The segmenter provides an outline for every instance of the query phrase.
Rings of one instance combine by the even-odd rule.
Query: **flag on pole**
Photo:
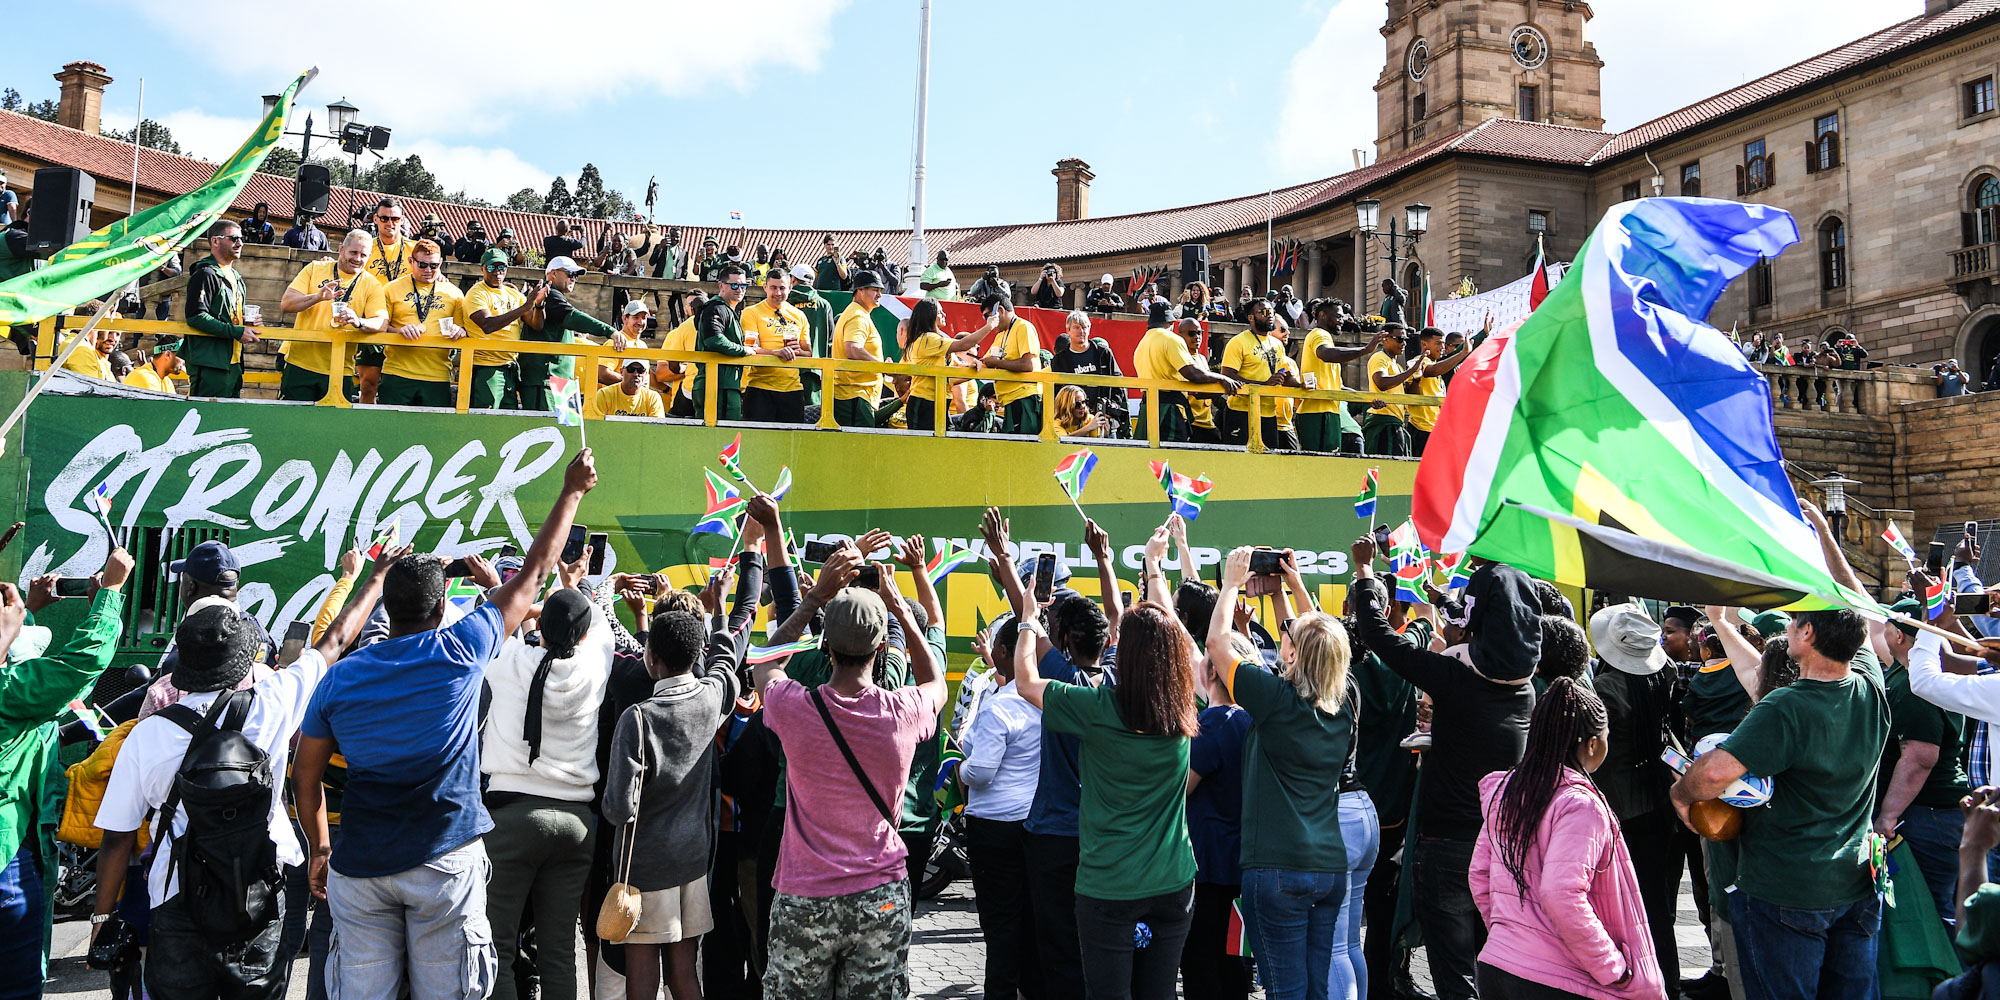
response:
[[[759,664],[789,656],[795,653],[808,652],[819,648],[819,638],[808,633],[791,642],[768,646],[750,646],[745,657],[745,664]]]
[[[741,211],[730,211],[730,221],[742,221],[743,217]]]
[[[1612,207],[1565,277],[1521,326],[1494,334],[1462,365],[1418,473],[1412,506],[1424,540],[1436,551],[1463,551],[1556,583],[1642,597],[1750,608],[1850,608],[1879,618],[1877,603],[1834,582],[1812,529],[1803,519],[1777,443],[1767,382],[1706,317],[1731,280],[1799,240],[1793,217],[1776,208],[1706,199],[1648,198]]]
[[[1168,463],[1156,460],[1149,463],[1155,476],[1160,482],[1169,500],[1172,511],[1191,523],[1199,517],[1203,504],[1212,490],[1212,484],[1205,475],[1194,479],[1172,472]]]
[[[690,533],[715,533],[733,540],[738,537],[737,519],[747,505],[737,490],[712,471],[704,468],[707,507],[703,517],[692,529]]]
[[[1429,599],[1421,587],[1430,575],[1426,564],[1420,561],[1414,561],[1404,567],[1394,571],[1395,586],[1394,599],[1414,604],[1429,604]]]
[[[1437,555],[1432,561],[1435,569],[1446,574],[1444,588],[1447,592],[1463,589],[1468,586],[1472,573],[1471,560],[1463,553]]]
[[[1546,262],[1543,236],[1537,235],[1537,251],[1529,296],[1529,309],[1531,313],[1545,301],[1550,293],[1551,289],[1548,279],[1548,268]]]
[[[368,548],[365,553],[370,560],[379,559],[383,552],[394,547],[399,543],[400,529],[400,521],[392,521],[387,528]]]
[[[71,714],[86,727],[95,741],[102,742],[108,734],[103,724],[105,720],[98,709],[88,705],[80,699],[72,699],[67,706]]]
[[[1916,554],[1913,549],[1894,522],[1890,521],[1887,528],[1881,536],[1892,548],[1905,558],[1909,565],[1914,569],[1918,563]]]
[[[1935,620],[1941,616],[1949,597],[1947,580],[1940,578],[1931,583],[1926,589],[1924,596],[1927,619]]]
[[[1053,474],[1067,496],[1076,504],[1080,504],[1080,497],[1097,462],[1097,458],[1092,450],[1085,447],[1063,458],[1055,468]]]
[[[96,517],[110,539],[115,543],[115,533],[110,520],[113,508],[112,494],[108,482],[100,483],[85,495],[85,506]]]
[[[1357,497],[1354,505],[1357,518],[1370,521],[1375,515],[1379,490],[1379,467],[1371,469],[1367,472],[1363,490]]]
[[[0,327],[34,323],[103,296],[156,270],[164,258],[174,255],[205,233],[211,224],[227,216],[234,201],[252,179],[268,153],[283,137],[296,95],[319,72],[315,66],[286,86],[251,136],[206,181],[188,193],[99,229],[58,252],[46,266],[0,283]]]
[[[927,564],[925,570],[926,577],[932,586],[936,587],[950,573],[957,568],[982,558],[973,550],[952,541],[947,541],[943,545]]]
[[[1426,549],[1412,520],[1407,520],[1392,531],[1389,537],[1390,548],[1389,559],[1392,570],[1398,570],[1421,561]]]
[[[781,500],[789,491],[792,486],[792,473],[788,466],[783,466],[775,485],[770,495],[774,500]]]
[[[581,427],[583,420],[580,386],[577,380],[551,375],[548,380],[549,393],[554,407],[554,414],[558,425]]]
[[[1419,309],[1414,311],[1416,315],[1421,315],[1425,326],[1433,326],[1435,319],[1435,306],[1432,294],[1429,270],[1425,270],[1422,275],[1419,293],[1421,297],[1419,304]]]
[[[738,460],[740,452],[741,436],[740,431],[728,446],[721,450],[719,457],[721,462],[732,478],[739,482],[747,482]]]

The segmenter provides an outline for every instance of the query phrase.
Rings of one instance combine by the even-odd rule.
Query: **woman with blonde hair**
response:
[[[1115,430],[1106,420],[1091,411],[1087,397],[1082,388],[1075,386],[1064,386],[1056,393],[1055,406],[1055,418],[1061,435],[1071,437],[1115,437]]]
[[[1239,657],[1230,640],[1237,593],[1249,580],[1252,548],[1232,550],[1226,562],[1207,641],[1212,671],[1252,720],[1243,753],[1242,880],[1245,918],[1269,1000],[1328,996],[1330,986],[1339,985],[1342,997],[1356,995],[1353,969],[1344,960],[1338,973],[1334,967],[1340,916],[1350,899],[1349,880],[1354,865],[1340,813],[1344,772],[1352,772],[1355,720],[1348,698],[1351,650],[1346,631],[1339,621],[1316,610],[1284,624],[1279,674],[1268,673],[1260,662]],[[1327,767],[1329,761],[1348,761],[1344,769]],[[1346,955],[1344,939],[1337,950]]]

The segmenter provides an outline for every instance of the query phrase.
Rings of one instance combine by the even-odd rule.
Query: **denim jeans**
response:
[[[1731,920],[1736,936],[1741,975],[1748,1000],[1836,1000],[1871,997],[1877,994],[1877,939],[1882,917],[1882,897],[1878,894],[1846,906],[1829,909],[1799,909],[1776,906],[1739,891],[1730,895]]]
[[[1913,805],[1904,810],[1898,831],[1910,846],[1924,881],[1929,888],[1940,917],[1949,927],[1955,919],[1958,849],[1964,828],[1964,816],[1958,808],[1938,808]]]
[[[1474,848],[1473,842],[1422,838],[1415,844],[1414,877],[1414,906],[1423,937],[1435,991],[1442,1000],[1473,1000],[1477,995],[1474,985],[1476,959],[1486,940],[1485,928],[1474,903],[1469,884],[1469,867]]]
[[[31,829],[17,852],[0,871],[0,996],[12,1000],[28,1000],[41,997],[43,991],[44,959],[42,947],[45,906],[45,889],[35,854],[37,838]]]
[[[1368,994],[1368,971],[1362,951],[1363,901],[1368,878],[1376,863],[1381,833],[1375,807],[1365,790],[1342,793],[1339,802],[1339,819],[1349,861],[1347,900],[1340,908],[1334,937],[1328,991],[1331,1000],[1358,1000]]]
[[[1347,873],[1305,872],[1273,869],[1245,868],[1242,873],[1243,900],[1260,982],[1264,985],[1267,1000],[1321,999],[1326,998],[1339,915],[1348,900]]]

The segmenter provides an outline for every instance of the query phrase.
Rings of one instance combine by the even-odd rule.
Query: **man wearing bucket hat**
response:
[[[1593,776],[1618,819],[1621,833],[1632,858],[1655,949],[1666,982],[1679,982],[1678,953],[1674,938],[1674,915],[1684,856],[1676,842],[1678,829],[1668,796],[1673,774],[1660,757],[1671,738],[1667,719],[1675,704],[1676,671],[1665,669],[1672,660],[1662,644],[1662,628],[1635,602],[1604,607],[1590,617],[1589,635],[1601,665],[1593,679],[1594,688],[1606,706],[1610,740],[1609,756]]]

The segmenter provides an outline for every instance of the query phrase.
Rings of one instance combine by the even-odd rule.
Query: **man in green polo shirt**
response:
[[[1743,811],[1736,887],[1729,904],[1747,994],[1766,998],[1867,997],[1877,993],[1877,937],[1881,925],[1885,872],[1876,873],[1871,858],[1880,845],[1872,826],[1877,763],[1891,729],[1889,700],[1865,620],[1850,609],[1798,612],[1786,630],[1789,649],[1800,670],[1799,680],[1762,698],[1720,746],[1702,755],[1673,788],[1672,800],[1684,823],[1694,802],[1714,799],[1746,773],[1771,778],[1775,788],[1768,806]],[[1822,514],[1804,504],[1834,580],[1859,592],[1867,591],[1846,562]]]
[[[749,273],[743,264],[732,261],[721,266],[717,281],[715,296],[709,298],[695,318],[696,351],[741,357],[757,353],[746,345],[737,307],[747,293]],[[716,380],[718,420],[742,420],[741,366],[719,365]],[[694,378],[692,396],[698,413],[705,413],[706,365],[698,365]]]
[[[259,341],[262,329],[242,322],[246,296],[243,279],[233,266],[240,257],[244,239],[238,222],[222,219],[211,226],[207,234],[211,253],[197,261],[188,272],[186,321],[192,332],[185,338],[181,355],[189,375],[191,397],[239,398],[242,384],[242,346]]]

